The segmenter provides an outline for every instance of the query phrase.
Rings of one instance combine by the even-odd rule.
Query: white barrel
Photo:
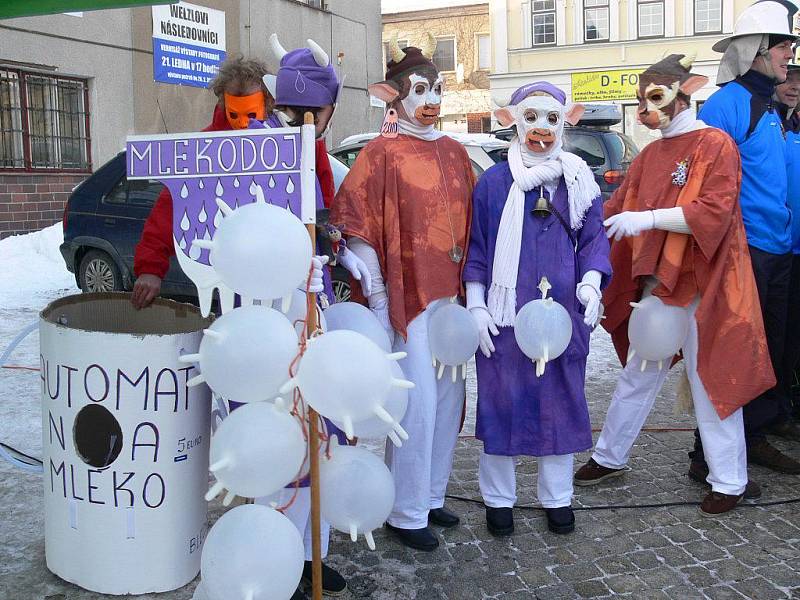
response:
[[[208,485],[211,395],[206,385],[189,388],[186,382],[197,373],[194,366],[179,362],[180,353],[197,353],[204,328],[211,324],[192,306],[159,299],[150,307],[139,312],[132,307],[129,294],[101,293],[69,296],[49,304],[40,314],[40,327],[46,563],[49,569],[60,577],[86,589],[106,594],[140,594],[173,590],[190,582],[199,572],[202,543],[207,530],[207,505],[203,497]]]

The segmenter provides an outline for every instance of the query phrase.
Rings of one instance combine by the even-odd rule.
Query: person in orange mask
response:
[[[221,65],[219,72],[209,87],[217,99],[211,123],[202,131],[224,131],[248,128],[251,119],[264,122],[271,127],[281,127],[281,122],[273,115],[274,101],[262,78],[268,73],[267,65],[261,60],[244,58],[239,56],[230,58]],[[159,295],[162,281],[168,270],[170,258],[175,253],[172,229],[172,199],[168,190],[164,187],[145,223],[141,238],[136,247],[134,258],[134,274],[136,278],[131,298],[132,303],[138,310],[147,306]],[[333,176],[324,142],[320,138],[316,148],[316,172],[326,206],[330,205],[334,194]]]

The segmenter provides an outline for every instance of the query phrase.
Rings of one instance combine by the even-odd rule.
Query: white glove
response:
[[[308,292],[313,293],[318,293],[324,291],[323,278],[323,271],[322,267],[328,262],[329,258],[328,256],[314,256],[312,258],[311,265],[312,269],[309,283]]]
[[[371,275],[366,263],[353,252],[349,248],[345,247],[343,251],[337,257],[337,261],[351,274],[353,278],[361,282],[362,292],[367,299],[371,294]]]
[[[371,310],[383,327],[387,334],[390,343],[390,347],[394,347],[395,331],[391,323],[388,308],[388,302],[384,307],[372,307]]]
[[[491,337],[498,335],[499,331],[491,315],[486,307],[478,306],[469,309],[477,324],[479,330],[480,350],[486,358],[490,357],[495,348]]]
[[[600,284],[603,276],[597,270],[589,270],[578,284],[576,288],[576,296],[581,304],[585,307],[584,318],[584,323],[593,329],[599,321],[601,301]]]
[[[604,225],[608,227],[607,236],[609,239],[613,237],[617,241],[626,236],[635,236],[640,234],[655,227],[655,220],[653,211],[626,211],[610,217],[604,221]]]

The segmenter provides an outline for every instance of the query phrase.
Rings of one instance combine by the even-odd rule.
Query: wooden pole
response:
[[[322,573],[321,540],[319,456],[319,418],[317,412],[308,406],[309,433],[310,477],[312,540],[312,600],[322,600]],[[307,334],[310,335],[317,327],[317,308],[316,293],[307,293]],[[312,254],[316,246],[316,226],[312,222],[306,225],[311,240]],[[314,118],[312,113],[306,112],[304,116],[304,125],[314,125]]]

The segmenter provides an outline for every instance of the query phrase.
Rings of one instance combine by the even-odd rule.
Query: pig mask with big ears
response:
[[[422,48],[412,47],[401,49],[394,37],[389,43],[389,59],[384,81],[369,85],[370,94],[384,101],[388,106],[397,110],[398,118],[422,129],[432,129],[439,119],[443,89],[443,79],[431,58],[436,47],[436,41],[430,33]]]
[[[537,162],[556,158],[562,151],[564,123],[577,124],[584,112],[584,107],[578,103],[567,106],[565,93],[548,82],[539,81],[523,86],[514,92],[509,102],[494,100],[499,107],[494,113],[499,123],[505,127],[515,126],[523,152]]]

